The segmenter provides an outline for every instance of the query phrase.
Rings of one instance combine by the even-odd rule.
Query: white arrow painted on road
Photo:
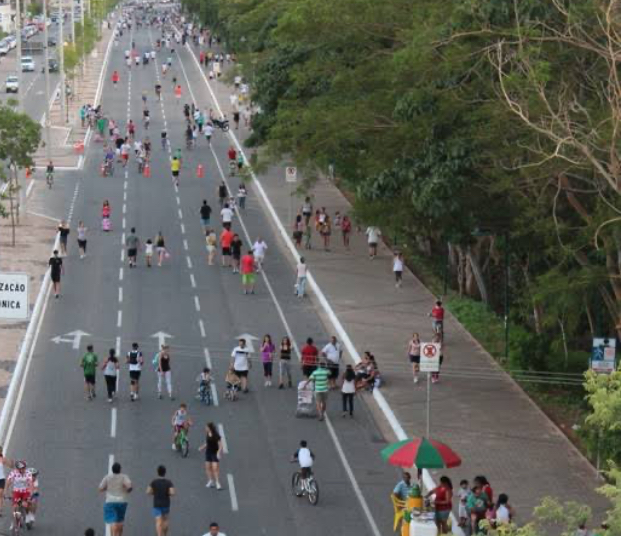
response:
[[[71,343],[74,350],[75,349],[79,349],[82,337],[86,337],[91,335],[90,334],[80,330],[75,330],[77,331],[70,332],[62,336],[58,336],[51,339],[54,343],[58,344],[63,343]],[[72,337],[70,338],[64,338],[66,337]]]
[[[237,340],[241,339],[245,339],[246,343],[246,347],[248,348],[249,352],[254,353],[254,349],[253,340],[259,340],[259,338],[252,335],[248,333],[245,333],[238,336]]]
[[[173,338],[173,336],[169,334],[162,331],[158,331],[158,332],[152,335],[151,337],[159,339],[158,340],[158,348],[161,348],[161,346],[166,344],[166,339],[171,338]]]

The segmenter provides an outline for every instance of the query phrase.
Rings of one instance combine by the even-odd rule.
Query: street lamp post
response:
[[[61,117],[66,117],[65,104],[65,80],[64,57],[64,13],[63,6],[64,0],[60,0],[58,4],[59,10],[59,35],[58,44],[59,48],[60,78],[60,94],[59,94],[61,113]]]
[[[15,21],[16,43],[16,55],[17,57],[16,74],[18,81],[18,90],[16,94],[17,105],[17,109],[21,111],[21,102],[22,100],[20,96],[22,91],[21,82],[22,84],[22,70],[21,66],[22,52],[22,32],[21,9],[21,0],[16,0],[15,5]]]
[[[49,68],[49,56],[48,51],[49,41],[47,23],[47,0],[43,0],[42,5],[42,12],[44,24],[44,68],[45,90],[45,100],[46,105],[45,112],[45,126],[46,148],[46,158],[48,162],[51,160],[51,144],[50,121],[50,91]]]

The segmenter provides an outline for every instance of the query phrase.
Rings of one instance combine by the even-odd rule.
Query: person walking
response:
[[[158,266],[161,267],[163,261],[168,255],[165,244],[165,241],[161,231],[159,231],[156,240],[156,248],[158,255]]]
[[[342,398],[343,418],[347,415],[348,410],[351,418],[353,418],[354,404],[354,398],[356,390],[355,383],[356,375],[352,365],[348,364],[342,376],[342,381],[341,390]]]
[[[109,349],[109,354],[102,366],[102,371],[103,371],[106,384],[108,398],[108,402],[111,403],[116,394],[116,390],[119,367],[119,363],[115,353],[115,349]]]
[[[256,279],[255,270],[255,261],[252,250],[249,250],[246,255],[243,256],[241,260],[241,265],[242,283],[244,291],[244,294],[254,294],[254,288]]]
[[[132,345],[132,349],[127,353],[126,362],[128,364],[130,381],[130,399],[132,402],[138,400],[140,391],[140,381],[141,373],[144,362],[143,354],[139,348],[139,344],[135,342]]]
[[[347,251],[350,249],[350,237],[352,228],[352,224],[350,219],[347,214],[343,216],[341,224],[341,231],[343,240],[343,244]]]
[[[285,377],[287,378],[288,387],[291,388],[292,386],[291,363],[292,345],[288,336],[286,336],[281,340],[280,350],[279,373],[279,389],[284,389]]]
[[[307,380],[317,367],[318,350],[314,344],[313,339],[309,337],[306,341],[306,345],[302,348],[301,352],[301,356],[302,374]]]
[[[199,447],[199,451],[205,451],[205,470],[208,481],[205,487],[210,488],[215,486],[217,490],[223,490],[219,480],[219,465],[223,450],[223,441],[213,422],[206,424],[205,433],[205,442]]]
[[[243,243],[241,239],[237,233],[233,234],[233,239],[231,243],[231,252],[233,273],[239,273],[240,269],[241,253]]]
[[[326,365],[325,361],[320,361],[317,369],[311,374],[306,383],[307,386],[309,382],[313,382],[315,387],[315,397],[319,421],[323,421],[325,417],[329,387],[328,381],[330,376],[330,373]]]
[[[62,257],[67,255],[67,248],[68,236],[70,232],[70,228],[65,220],[61,220],[58,226],[59,240],[60,249]]]
[[[218,193],[219,205],[222,209],[223,208],[228,197],[228,189],[225,182],[224,183],[224,179],[218,187]]]
[[[395,277],[395,287],[399,289],[402,285],[402,280],[404,265],[404,260],[402,252],[395,252],[393,259],[393,270]]]
[[[302,240],[304,232],[304,224],[302,220],[302,215],[298,214],[295,221],[293,225],[293,234],[292,234],[296,248],[300,248],[302,244]]]
[[[154,248],[153,241],[149,238],[148,238],[145,243],[145,254],[146,266],[150,268],[152,265],[153,252]]]
[[[212,210],[210,206],[208,205],[207,200],[204,200],[200,209],[200,213],[201,223],[206,232],[210,224],[210,218]]]
[[[373,260],[377,255],[377,249],[379,241],[381,236],[381,232],[379,228],[375,226],[369,226],[366,231],[370,259]]]
[[[332,221],[329,215],[325,213],[325,217],[321,223],[320,229],[320,233],[323,239],[324,245],[324,251],[330,252],[330,243],[332,231]]]
[[[108,200],[104,200],[102,208],[102,231],[107,232],[111,231],[111,208]]]
[[[207,258],[207,262],[209,266],[214,266],[214,260],[216,253],[216,249],[218,241],[215,231],[212,229],[206,229],[206,240]]]
[[[296,279],[295,292],[299,299],[305,297],[305,289],[307,277],[307,268],[304,257],[300,257],[300,258],[296,267]]]
[[[83,221],[79,221],[77,229],[77,241],[80,255],[80,259],[82,259],[86,256],[87,244],[87,240],[86,235],[87,229],[84,225]]]
[[[257,269],[256,272],[261,272],[265,258],[266,250],[267,252],[268,247],[265,241],[259,236],[256,240],[252,247],[252,251],[255,261]]]
[[[248,393],[248,375],[250,367],[250,351],[246,345],[246,341],[244,338],[240,338],[238,342],[238,346],[235,347],[231,353],[233,370],[240,379],[241,383],[241,388],[244,393]]]
[[[110,526],[110,536],[122,536],[124,523],[126,514],[129,494],[133,489],[131,481],[126,474],[121,473],[121,465],[116,461],[112,466],[111,473],[105,476],[99,486],[99,492],[106,492],[104,507],[104,522]]]
[[[129,268],[136,267],[137,254],[140,243],[139,237],[136,234],[136,230],[132,227],[129,234],[126,238],[126,242],[127,252],[129,263]]]
[[[322,350],[321,354],[326,360],[328,369],[330,373],[329,380],[329,389],[335,389],[339,375],[339,371],[340,361],[342,357],[342,351],[341,346],[336,337],[332,336],[329,343],[326,344]]]
[[[271,387],[272,383],[272,377],[273,359],[275,351],[275,346],[273,343],[270,335],[266,334],[263,339],[261,347],[261,358],[263,367],[265,384],[264,382],[264,387]]]
[[[96,373],[98,365],[98,356],[94,353],[94,349],[93,345],[88,345],[87,350],[82,359],[80,365],[83,369],[85,384],[85,392],[87,400],[92,400],[95,396]]]
[[[176,492],[173,484],[170,480],[166,478],[166,467],[162,465],[157,467],[157,477],[147,486],[146,494],[153,496],[153,514],[155,518],[155,527],[157,536],[167,536],[169,525],[169,517],[171,502],[171,498]]]
[[[64,272],[63,262],[59,255],[58,249],[53,251],[53,256],[49,259],[48,264],[50,268],[50,277],[53,285],[53,289],[56,299],[58,299],[60,295],[61,287],[61,276]]]
[[[219,527],[218,523],[214,522],[212,522],[209,527],[209,531],[205,534],[202,536],[226,536],[224,533],[219,531]]]
[[[231,230],[225,227],[220,235],[221,257],[221,263],[223,267],[227,267],[231,265],[231,246],[234,235]]]
[[[410,362],[412,366],[413,378],[414,383],[417,384],[419,381],[420,359],[421,345],[419,334],[415,332],[409,342],[407,351]]]
[[[238,205],[241,210],[245,209],[245,204],[247,195],[247,191],[246,187],[244,183],[240,183],[239,188],[238,186],[237,199]]]
[[[170,400],[174,400],[172,392],[172,383],[171,358],[169,352],[169,345],[162,345],[158,356],[157,363],[158,382],[157,386],[158,394],[158,398],[162,399],[162,385],[165,381]]]
[[[220,211],[222,224],[224,228],[229,229],[231,228],[232,221],[234,213],[228,202],[225,202],[223,207]]]

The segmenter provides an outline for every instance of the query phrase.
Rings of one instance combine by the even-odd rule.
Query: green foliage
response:
[[[41,126],[26,114],[18,112],[10,106],[0,105],[0,161],[8,165],[15,165],[19,168],[33,165],[32,156],[36,150],[40,141],[40,134]]]

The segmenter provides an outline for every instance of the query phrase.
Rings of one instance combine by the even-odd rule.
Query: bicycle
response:
[[[309,477],[305,479],[302,476],[301,471],[296,471],[292,476],[292,492],[297,498],[306,495],[311,505],[315,505],[318,503],[319,495],[319,491],[317,482],[314,477],[312,471],[310,471]]]
[[[28,531],[32,528],[32,524],[27,522],[26,521],[27,511],[27,507],[24,501],[19,501],[16,508],[13,511],[13,520],[11,532],[11,536],[19,536],[22,532],[24,525]]]
[[[181,454],[182,458],[187,458],[189,451],[189,443],[187,430],[183,426],[179,431],[176,436],[175,441],[176,450]]]
[[[54,179],[54,173],[52,172],[47,172],[46,175],[46,182],[49,189],[51,189],[53,185]]]
[[[202,381],[198,389],[198,393],[197,397],[200,401],[206,405],[210,405],[213,403],[211,390],[210,385]]]

